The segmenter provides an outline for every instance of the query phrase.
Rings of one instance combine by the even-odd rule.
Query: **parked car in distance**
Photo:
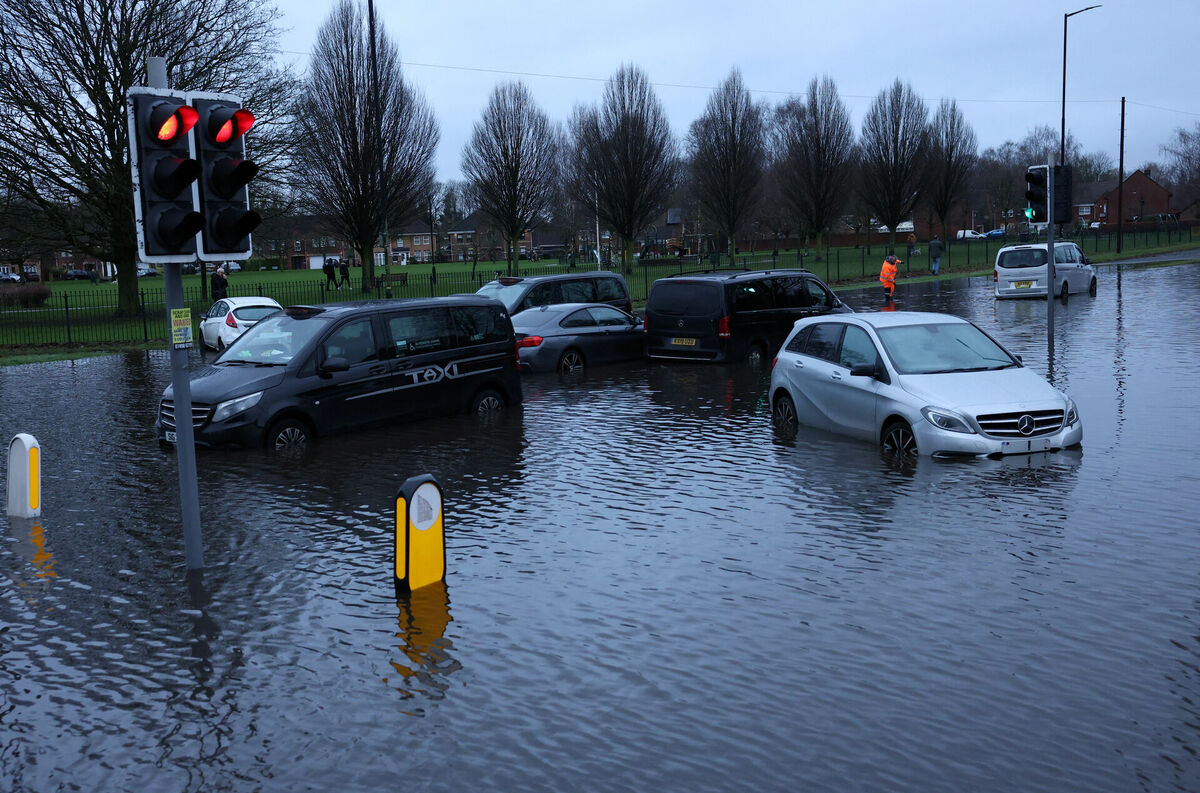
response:
[[[852,311],[815,275],[801,268],[795,270],[711,272],[658,279],[651,286],[646,306],[647,353],[650,358],[710,361],[748,361],[753,365],[762,365],[776,352],[796,320],[809,316]]]
[[[225,261],[223,265],[227,273],[239,272],[243,269],[239,261]]]
[[[0,283],[19,283],[21,279],[17,273],[7,272],[0,272]]]
[[[238,445],[288,451],[300,451],[320,437],[350,429],[464,410],[481,418],[493,418],[520,404],[522,396],[512,325],[505,307],[497,301],[471,296],[291,306],[261,320],[235,341],[213,364],[190,374],[194,442],[201,446]],[[155,430],[160,441],[175,444],[177,428],[172,386],[166,388],[160,401]]]
[[[1005,236],[1005,230],[1002,228],[998,228],[987,231],[984,235],[985,237],[990,238],[1001,238]]]
[[[1083,429],[1075,404],[978,327],[953,315],[916,312],[882,312],[810,318],[798,322],[773,364],[770,389],[773,420],[781,431],[791,434],[799,423],[873,442],[896,456],[930,455],[940,457],[1021,454],[1058,450],[1081,444]]]
[[[92,274],[89,270],[76,268],[66,270],[63,275],[64,280],[91,280]]]
[[[915,231],[915,225],[913,221],[902,221],[897,225],[896,230],[897,233],[909,233]],[[882,233],[886,233],[890,231],[889,227],[885,225],[880,225],[877,230]]]
[[[564,374],[578,373],[587,367],[644,358],[645,341],[642,319],[606,304],[567,303],[538,307],[521,312],[512,319],[522,371],[540,372],[557,371]]]
[[[159,275],[159,272],[152,266],[143,264],[139,264],[137,268],[137,277],[155,277]]]
[[[977,231],[970,229],[966,229],[957,231],[956,239],[961,240],[975,240],[986,239],[985,235]]]
[[[1045,297],[1047,288],[1046,243],[1036,243],[1001,247],[997,254],[994,271],[994,290],[996,298]],[[1096,271],[1081,249],[1073,242],[1060,242],[1055,244],[1055,263],[1054,267],[1055,283],[1054,296],[1067,300],[1070,294],[1086,292],[1094,297],[1097,291]]]
[[[1101,229],[1102,225],[1100,221],[1094,221],[1089,224],[1088,229]]]
[[[222,351],[257,322],[282,308],[278,302],[270,298],[260,297],[230,297],[216,301],[200,318],[201,345]]]
[[[40,275],[38,269],[33,267],[26,267],[24,270],[24,277],[26,282],[36,282],[40,281]]]
[[[605,303],[632,314],[632,302],[627,284],[620,274],[608,271],[591,271],[538,276],[505,276],[487,283],[477,290],[477,294],[498,300],[506,306],[511,316],[515,317],[521,312],[538,306],[565,303]]]

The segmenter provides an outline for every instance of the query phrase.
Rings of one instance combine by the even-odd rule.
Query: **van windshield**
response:
[[[676,316],[712,316],[721,313],[721,285],[692,281],[663,281],[653,287],[647,303],[647,311]]]
[[[310,342],[327,327],[327,320],[319,316],[296,318],[281,313],[261,321],[249,329],[241,336],[217,359],[216,364],[285,365],[308,346]]]
[[[1031,248],[1001,252],[997,262],[997,268],[1018,269],[1044,266],[1046,262],[1046,250],[1042,248]]]

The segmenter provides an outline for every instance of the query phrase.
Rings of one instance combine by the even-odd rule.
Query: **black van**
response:
[[[821,314],[851,312],[817,276],[804,269],[745,272],[709,272],[658,279],[652,284],[646,306],[647,355],[652,358],[712,361],[749,361],[757,366],[775,354],[797,319]]]
[[[483,285],[476,294],[500,300],[509,310],[511,316],[528,309],[545,305],[567,303],[605,303],[632,314],[632,302],[626,281],[620,274],[609,271],[592,271],[538,276],[516,277],[502,277]]]
[[[230,444],[281,449],[303,448],[316,438],[351,428],[442,413],[469,412],[488,417],[520,404],[522,397],[513,328],[505,307],[497,301],[473,296],[372,301],[311,306],[293,306],[265,317],[240,337],[211,365],[191,375],[192,417],[196,445],[211,446]],[[171,386],[163,394],[156,424],[160,441],[176,442],[176,419]]]

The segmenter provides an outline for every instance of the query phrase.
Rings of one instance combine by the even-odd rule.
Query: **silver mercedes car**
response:
[[[1082,442],[1082,426],[1075,404],[974,324],[953,315],[915,312],[885,312],[819,316],[798,320],[773,363],[770,391],[774,421],[782,431],[793,431],[799,423],[875,442],[896,455],[966,456],[1024,454],[1074,447]]]

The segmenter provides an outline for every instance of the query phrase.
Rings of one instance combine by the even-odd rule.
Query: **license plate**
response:
[[[165,440],[170,443],[177,443],[177,436],[175,431],[165,431]]]
[[[696,338],[683,338],[675,337],[670,340],[672,345],[679,346],[696,346]]]
[[[1033,439],[1006,441],[1002,441],[1002,453],[1007,454],[1016,454],[1048,451],[1051,447],[1050,438],[1035,438]]]
[[[1028,288],[1032,287],[1033,283],[1032,281],[1017,281],[1012,284],[1016,288]]]

